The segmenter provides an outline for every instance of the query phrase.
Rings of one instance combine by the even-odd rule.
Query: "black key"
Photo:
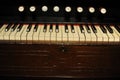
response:
[[[53,27],[54,26],[50,25],[50,30],[48,31],[52,32],[53,31]]]
[[[113,32],[112,28],[108,25],[105,26],[107,30],[111,33],[113,33]]]
[[[115,25],[115,29],[120,33],[120,27],[117,25]]]
[[[100,25],[100,29],[101,29],[103,33],[107,33],[107,31],[103,25]]]
[[[71,25],[71,32],[74,33],[75,33],[74,27],[75,26]]]
[[[48,31],[47,30],[47,25],[44,25],[43,33],[44,32]]]
[[[82,34],[83,33],[85,32],[83,26],[84,25],[80,25],[79,27]]]
[[[85,26],[88,33],[91,33],[90,29],[88,25]]]
[[[38,24],[36,24],[34,28],[34,32],[37,32],[38,28]]]
[[[68,33],[69,31],[68,32],[68,27],[69,26],[65,25],[65,32]]]
[[[97,33],[97,30],[94,25],[91,25],[91,27],[94,33]]]
[[[17,33],[18,32],[22,29],[23,25],[24,24],[20,24],[17,29]]]
[[[31,28],[32,28],[32,24],[28,24],[30,25],[28,26],[26,31],[29,32],[30,32]]]
[[[8,24],[8,25],[5,30],[6,32],[9,31],[9,30],[12,26],[14,24]]]
[[[56,32],[59,32],[59,28],[57,23],[56,28]]]
[[[11,29],[12,32],[16,29],[18,25],[16,24],[14,24],[14,25]]]

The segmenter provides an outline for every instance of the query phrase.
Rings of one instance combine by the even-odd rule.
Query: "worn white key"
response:
[[[15,36],[17,33],[17,27],[20,25],[18,24],[15,30],[11,32],[10,36],[10,40],[16,40],[15,37]]]
[[[68,41],[68,33],[65,32],[65,25],[61,25],[62,33],[62,37],[63,41],[62,39],[63,43]]]
[[[115,42],[119,42],[120,40],[120,33],[116,30],[117,29],[113,26],[110,27],[113,29],[113,34]]]
[[[3,37],[4,35],[4,40],[10,40],[11,29],[13,25],[14,26],[13,24],[10,29],[7,31],[6,30],[4,34]]]
[[[80,29],[79,25],[76,25],[76,28],[78,32],[79,38],[80,43],[81,42],[85,42],[86,40],[85,34],[80,31]]]
[[[41,28],[41,25],[39,23],[37,31],[33,33],[33,41],[38,41],[39,40],[39,36]]]
[[[32,41],[33,39],[32,35],[33,37],[34,26],[36,25],[33,24],[29,32],[28,32],[26,37],[28,38],[26,39]]]
[[[96,42],[97,40],[96,34],[94,33],[90,25],[88,27],[90,28],[91,34],[91,41]]]
[[[59,29],[57,33],[56,34],[57,39],[57,43],[61,43],[63,39],[62,38],[62,28],[63,26],[62,25],[58,25]]]
[[[45,39],[45,32],[43,32],[44,28],[44,25],[42,24],[40,25],[41,29],[39,35],[39,43],[43,43]]]
[[[75,33],[74,31],[73,36],[75,38],[73,38],[75,42],[79,42],[79,33],[77,29],[78,26],[74,25],[74,27],[73,25],[74,29]]]
[[[50,25],[47,25],[47,28],[45,34],[45,41],[50,42]]]
[[[3,40],[4,38],[4,36],[5,30],[8,24],[5,24],[1,27],[0,32],[0,40]]]
[[[53,29],[52,32],[50,32],[51,39],[50,37],[51,41],[52,42],[54,42],[52,43],[56,42],[56,37],[57,39],[56,35],[57,37],[56,32],[56,25],[53,25]]]
[[[95,26],[95,27],[97,31],[96,35],[97,39],[97,42],[102,42],[103,41],[102,34],[99,30],[98,27],[100,26],[96,25]]]
[[[87,32],[86,27],[85,29],[85,25],[83,25],[84,30],[85,32],[86,42],[90,42],[91,40],[91,34]]]
[[[27,30],[28,24],[26,24],[22,26],[25,27],[25,28],[21,35],[21,41],[24,43],[26,43],[27,37],[27,32],[28,34]]]
[[[71,33],[72,29],[71,31],[71,25],[68,25],[68,32],[69,30],[68,35],[68,42],[70,42],[74,41],[74,37],[72,31]]]
[[[97,27],[97,28],[100,32],[103,38],[103,42],[108,42],[109,40],[109,39],[106,33],[103,33],[101,29],[99,28],[101,27]]]

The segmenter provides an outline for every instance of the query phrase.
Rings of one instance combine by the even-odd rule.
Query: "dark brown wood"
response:
[[[119,52],[120,46],[118,45],[75,45],[49,45],[35,44],[37,45],[29,44],[1,44],[0,47],[0,76],[7,76],[26,77],[50,77],[69,78],[110,78],[119,77],[120,75],[120,50]]]

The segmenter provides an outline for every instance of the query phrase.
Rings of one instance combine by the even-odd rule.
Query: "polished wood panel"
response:
[[[48,45],[42,45],[18,44],[1,44],[0,47],[0,76],[21,76],[26,77],[24,76],[33,77],[54,77],[77,78],[95,78],[114,77],[119,77],[120,75],[120,68],[119,70],[120,64],[120,56],[119,52],[120,46],[116,45],[112,46],[113,45],[106,46],[108,45],[97,45],[99,46],[91,45]]]

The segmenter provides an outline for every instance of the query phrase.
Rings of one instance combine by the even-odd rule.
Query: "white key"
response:
[[[58,31],[56,34],[57,36],[56,35],[57,39],[57,43],[61,43],[63,39],[62,38],[62,28],[63,26],[62,25],[58,25],[59,30]]]
[[[56,32],[56,25],[53,25],[53,29],[51,33],[50,31],[51,39],[50,37],[51,41],[52,42],[56,42],[56,37],[57,39],[56,35],[57,37]]]
[[[43,43],[45,39],[45,32],[43,32],[44,28],[44,25],[41,24],[40,26],[41,28],[39,35],[39,43]]]
[[[28,34],[27,29],[28,25],[26,24],[22,26],[25,27],[25,28],[21,35],[21,39],[22,43],[26,43],[27,37],[27,32]]]
[[[119,42],[120,40],[120,33],[116,30],[114,26],[111,26],[111,27],[113,30],[113,35],[115,39],[115,42]]]
[[[97,40],[96,34],[94,33],[90,25],[88,27],[90,28],[91,34],[91,41],[96,42]]]
[[[4,38],[4,36],[5,30],[8,24],[5,24],[1,27],[0,32],[0,40],[3,40]]]
[[[74,41],[79,42],[79,33],[77,29],[78,26],[75,25],[73,26],[75,31],[73,34],[74,39],[73,37]]]
[[[108,31],[106,27],[105,28],[107,32],[107,35],[109,39],[109,42],[114,42],[114,38],[112,34]]]
[[[27,43],[32,43],[33,38],[33,34],[34,28],[35,25],[33,24],[29,32],[28,31],[26,38],[27,36]]]
[[[69,30],[68,35],[68,41],[70,42],[74,41],[74,37],[72,32],[71,31],[71,25],[68,25],[68,32]]]
[[[39,36],[41,28],[41,25],[38,25],[38,27],[37,31],[33,33],[33,41],[38,41],[39,40]]]
[[[90,42],[91,40],[91,34],[87,32],[86,27],[85,29],[85,25],[83,25],[84,30],[85,32],[86,42]]]
[[[15,30],[11,32],[10,36],[10,40],[16,40],[15,37],[15,36],[17,32],[17,27],[19,26],[18,24]]]
[[[98,26],[99,27],[98,25],[95,25],[95,27],[97,31],[96,35],[97,39],[97,42],[102,42],[103,41],[102,34],[99,30]]]
[[[21,40],[21,36],[24,30],[25,28],[26,30],[26,26],[24,24],[19,32],[17,30],[16,36],[15,34],[15,38],[16,42]]]
[[[65,25],[61,25],[62,33],[62,39],[63,43],[68,41],[68,35],[65,31]]]
[[[103,42],[108,42],[109,40],[109,39],[106,33],[103,33],[99,26],[97,28],[100,32],[103,38]]]
[[[6,32],[5,30],[5,32],[3,36],[4,36],[4,40],[10,40],[11,28],[15,25],[12,25],[10,29]]]
[[[45,34],[45,41],[50,42],[50,25],[47,25],[47,28]]]
[[[78,32],[79,38],[80,43],[81,42],[85,42],[86,40],[85,34],[80,31],[80,29],[79,25],[76,25],[76,28]]]

